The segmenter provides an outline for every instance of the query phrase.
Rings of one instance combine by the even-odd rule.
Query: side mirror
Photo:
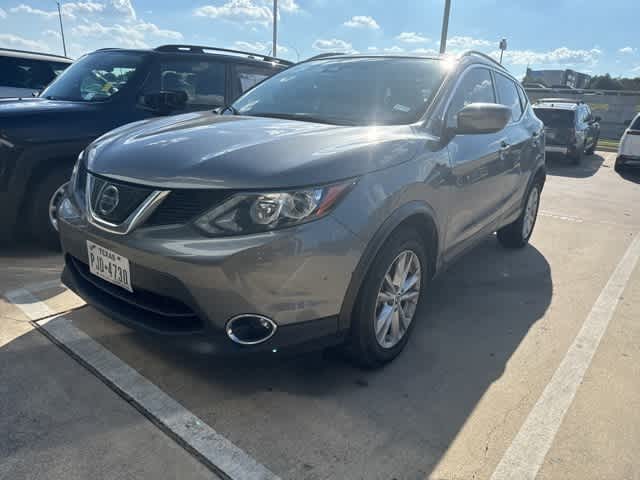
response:
[[[601,121],[601,117],[600,116],[596,116],[594,117],[593,118],[593,122],[599,122]]]
[[[185,108],[188,98],[187,93],[183,91],[161,91],[145,94],[142,98],[142,102],[144,106],[149,108],[162,114],[168,114]]]
[[[512,115],[512,110],[508,107],[503,105],[487,103],[472,103],[463,108],[457,115],[457,125],[455,129],[455,134],[484,134],[495,133],[505,128],[511,119]]]

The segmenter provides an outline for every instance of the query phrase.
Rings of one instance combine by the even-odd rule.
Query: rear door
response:
[[[520,192],[521,180],[521,162],[525,154],[530,151],[530,143],[533,139],[528,126],[523,120],[524,108],[515,82],[506,76],[496,72],[495,77],[497,94],[499,103],[509,107],[512,112],[512,118],[506,129],[508,144],[503,150],[501,159],[504,172],[503,180],[501,184],[504,194],[504,210],[510,210],[514,203],[522,199],[516,198],[516,194]]]
[[[456,135],[448,144],[454,187],[451,198],[450,216],[447,232],[447,249],[453,257],[461,250],[480,232],[484,232],[499,218],[504,202],[504,182],[507,168],[503,156],[509,141],[506,130],[504,130],[497,133],[489,134]],[[480,102],[497,103],[492,73],[487,67],[473,66],[464,72],[451,98],[445,118],[447,128],[453,128],[457,123],[457,113],[468,104]]]
[[[538,107],[534,109],[536,115],[544,124],[544,128],[547,146],[559,146],[566,147],[571,140],[572,132],[575,127],[575,111],[566,108]]]
[[[631,123],[628,130],[625,132],[620,145],[620,155],[631,157],[636,157],[640,160],[640,114]]]

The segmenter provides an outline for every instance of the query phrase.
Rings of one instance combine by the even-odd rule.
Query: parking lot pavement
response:
[[[358,370],[331,354],[312,353],[301,357],[225,359],[186,354],[148,336],[135,333],[81,304],[70,294],[48,285],[33,295],[56,311],[74,310],[65,314],[71,326],[106,349],[223,437],[283,479],[404,479],[531,478],[564,479],[640,478],[636,457],[640,447],[638,364],[640,358],[637,297],[640,292],[640,268],[620,268],[622,256],[636,250],[640,221],[638,178],[631,176],[622,177],[613,171],[614,154],[588,156],[580,167],[565,165],[561,159],[549,159],[549,177],[542,198],[541,211],[531,245],[521,251],[504,251],[491,237],[432,284],[429,304],[424,308],[405,352],[392,364],[376,372]],[[2,384],[24,385],[32,370],[61,372],[40,355],[7,355],[23,335],[2,343],[0,357],[11,358],[12,368]],[[112,392],[107,391],[103,416],[119,401],[134,417],[92,424],[115,441],[131,442],[132,427],[151,424]],[[32,330],[27,334],[72,366],[78,390],[86,384],[107,388]],[[34,276],[3,280],[14,288],[48,280],[37,273],[38,264],[29,256],[15,263],[36,266]],[[523,476],[513,476],[520,440],[541,458],[538,463],[525,457]],[[92,463],[78,443],[69,443],[67,453],[72,456],[67,465]],[[583,342],[574,340],[595,325],[605,331],[601,343],[594,336]],[[58,395],[52,380],[38,390],[42,399]],[[85,421],[87,412],[69,410],[66,424]],[[566,382],[554,390],[566,364],[576,391]],[[23,311],[5,301],[4,313],[18,319]],[[55,435],[56,425],[44,424],[33,430],[49,436]],[[69,403],[84,399],[75,390],[64,390]],[[180,478],[203,467],[186,462]],[[19,429],[19,421],[12,416],[5,428]],[[531,423],[529,419],[548,412],[544,422]],[[12,260],[0,259],[0,264],[12,265]],[[621,271],[630,275],[621,284]],[[608,295],[620,286],[621,295]]]

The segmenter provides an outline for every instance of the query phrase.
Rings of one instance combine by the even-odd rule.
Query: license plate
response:
[[[133,292],[130,281],[130,267],[128,259],[112,251],[87,240],[87,247],[89,262],[90,272],[100,278],[129,291]]]

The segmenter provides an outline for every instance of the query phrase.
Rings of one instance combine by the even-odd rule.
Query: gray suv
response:
[[[501,65],[479,53],[469,52],[457,60],[417,57],[336,56],[303,62],[263,81],[219,113],[203,112],[138,122],[114,130],[92,143],[79,157],[68,194],[59,207],[61,241],[66,263],[62,281],[91,304],[119,321],[204,352],[224,353],[286,350],[342,344],[358,363],[375,368],[396,357],[407,343],[419,306],[426,300],[432,278],[456,258],[495,231],[504,247],[525,247],[532,232],[545,179],[543,126],[518,83]]]

